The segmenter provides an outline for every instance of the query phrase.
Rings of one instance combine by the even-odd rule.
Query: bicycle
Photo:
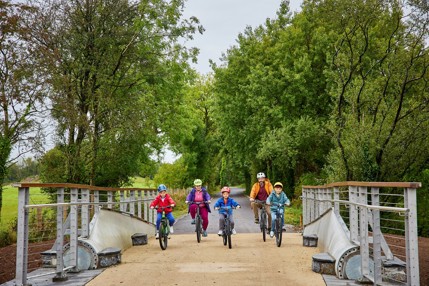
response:
[[[156,209],[160,209],[159,208],[162,210],[162,217],[160,222],[159,231],[159,241],[161,249],[164,250],[167,248],[170,231],[169,221],[165,215],[165,209],[169,208],[173,208],[170,206],[162,207],[158,206],[154,208]]]
[[[231,209],[237,209],[234,207],[227,206],[223,206],[215,209],[222,209],[226,210],[226,216],[224,220],[224,224],[222,232],[223,242],[224,245],[226,246],[228,242],[228,246],[230,250],[232,247],[231,234],[232,236],[232,228],[229,211]]]
[[[276,238],[276,243],[278,247],[280,247],[282,242],[283,225],[284,223],[283,218],[284,220],[284,209],[281,208],[287,204],[273,203],[273,205],[277,207],[275,212],[276,216],[274,225],[274,229],[273,231]]]
[[[208,201],[203,201],[205,202],[189,202],[190,205],[195,204],[197,205],[195,219],[195,230],[197,237],[197,241],[199,244],[201,240],[201,236],[203,232],[202,222],[202,218],[200,214],[200,204],[208,203]]]
[[[262,204],[261,212],[259,221],[260,227],[262,234],[264,243],[266,241],[267,223],[267,213],[265,207],[266,202],[264,201],[254,199],[256,200],[253,202],[257,203]]]

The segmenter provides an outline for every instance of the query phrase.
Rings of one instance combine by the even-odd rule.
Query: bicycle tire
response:
[[[276,243],[278,247],[280,247],[282,242],[282,226],[281,222],[282,220],[280,216],[277,216],[275,224],[276,230],[275,229]]]
[[[228,244],[228,248],[230,248],[232,247],[231,238],[232,231],[231,228],[231,222],[228,217],[227,219],[226,217],[225,222],[225,231],[226,237],[225,235],[225,240],[227,240]],[[224,241],[224,245],[226,245],[226,241]]]
[[[159,232],[159,241],[161,249],[164,250],[167,248],[168,242],[168,229],[167,224],[164,220],[164,222],[161,222],[161,226]]]
[[[223,241],[223,245],[226,246],[228,241],[228,222],[226,217],[224,220],[224,222],[222,236]]]
[[[231,234],[230,232],[228,235],[228,246],[230,250],[232,247]]]
[[[263,211],[261,211],[261,221],[260,219],[261,229],[264,243],[266,240],[266,232],[267,228],[266,223],[266,213]]]
[[[202,234],[202,224],[201,217],[198,215],[197,215],[195,220],[196,228],[197,242],[200,243]]]

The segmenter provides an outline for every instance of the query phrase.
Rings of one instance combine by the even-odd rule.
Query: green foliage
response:
[[[165,184],[169,189],[184,188],[190,185],[188,183],[189,179],[187,176],[187,170],[182,157],[171,164],[167,163],[161,164],[158,170],[158,172],[155,176],[154,181],[157,185],[161,184]]]
[[[59,144],[63,146],[60,150],[64,153],[66,182],[83,183],[101,186],[120,186],[129,184],[128,178],[139,173],[142,162],[147,162],[150,154],[162,149],[176,130],[184,130],[175,121],[183,112],[184,87],[190,77],[188,59],[195,59],[196,54],[194,49],[185,47],[182,43],[188,39],[197,31],[202,32],[197,18],[181,19],[184,1],[95,1],[91,2],[79,1],[54,1],[47,4],[43,1],[34,0],[40,14],[35,17],[45,19],[46,25],[35,26],[34,34],[40,38],[41,49],[44,53],[43,61],[52,83],[51,101],[53,105],[53,116],[57,123],[57,132]]]

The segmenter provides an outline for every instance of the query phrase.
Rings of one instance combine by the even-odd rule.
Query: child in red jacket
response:
[[[175,205],[174,201],[168,193],[167,195],[167,187],[163,184],[162,184],[158,186],[158,196],[154,199],[150,205],[150,208],[153,209],[156,207],[170,207],[165,209],[164,210],[166,216],[169,221],[170,229],[170,233],[172,234],[174,232],[173,227],[173,225],[175,221],[174,217],[172,213],[172,209]],[[159,237],[159,228],[163,210],[160,208],[158,208],[157,212],[156,229],[156,239],[160,238]]]

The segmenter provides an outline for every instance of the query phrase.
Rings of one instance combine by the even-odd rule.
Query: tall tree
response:
[[[31,27],[26,20],[32,9],[28,6],[14,4],[9,1],[0,0],[0,117],[0,213],[2,205],[2,189],[8,165],[26,153],[39,149],[40,145],[42,127],[39,120],[41,116],[43,106],[42,101],[46,94],[45,78],[35,59],[38,55],[38,50],[28,41]],[[12,154],[13,148],[17,151]]]
[[[37,29],[38,39],[46,53],[45,58],[55,90],[52,96],[54,107],[54,116],[59,124],[58,132],[67,160],[67,180],[71,182],[82,182],[101,185],[114,185],[126,183],[129,175],[138,171],[140,156],[147,156],[153,148],[162,148],[162,135],[166,133],[163,117],[174,116],[176,107],[181,101],[183,85],[187,76],[187,59],[196,55],[196,51],[179,44],[179,40],[188,38],[199,29],[197,18],[180,21],[185,1],[171,1],[149,0],[136,1],[116,0],[107,1],[95,0],[90,1],[76,0],[72,1],[54,0],[47,3],[39,2],[40,13],[39,17],[43,19]]]

